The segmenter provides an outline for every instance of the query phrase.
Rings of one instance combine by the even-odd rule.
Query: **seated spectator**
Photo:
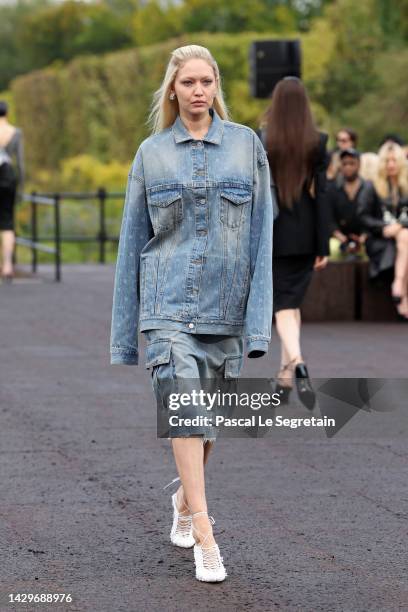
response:
[[[368,198],[363,198],[360,214],[360,219],[368,235],[366,246],[367,253],[370,259],[369,271],[371,279],[388,276],[393,279],[391,290],[392,299],[396,306],[401,319],[408,321],[408,174],[406,158],[402,149],[397,143],[388,142],[380,149],[378,176],[374,183],[377,195],[376,199]]]
[[[391,143],[395,143],[402,147],[405,143],[403,139],[397,134],[393,133],[389,133],[384,136],[380,143],[380,148],[385,144]]]
[[[370,152],[366,152],[361,154],[360,159],[360,171],[359,173],[362,178],[373,182],[376,180],[378,172],[379,160],[378,154]]]
[[[336,148],[331,153],[331,158],[329,166],[327,170],[327,179],[330,181],[336,181],[340,174],[340,155],[341,151],[357,147],[358,137],[357,132],[350,128],[343,128],[336,134]]]
[[[341,151],[340,156],[340,179],[329,187],[329,199],[332,215],[332,235],[335,240],[331,240],[331,254],[340,242],[340,252],[350,260],[363,254],[363,247],[366,237],[364,233],[358,211],[361,207],[361,198],[365,195],[366,199],[376,197],[373,185],[359,176],[360,162],[360,153],[352,148]]]

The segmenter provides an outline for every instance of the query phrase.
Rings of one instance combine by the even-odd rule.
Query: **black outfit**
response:
[[[304,187],[300,200],[295,202],[291,210],[281,204],[278,197],[279,213],[274,223],[273,258],[273,278],[274,312],[284,309],[299,308],[304,298],[307,289],[312,277],[314,263],[316,255],[323,256],[329,255],[330,218],[329,205],[327,199],[327,189],[326,172],[329,162],[329,157],[326,147],[328,135],[320,132],[320,138],[315,157],[314,172],[315,197],[311,196],[308,189]]]
[[[14,230],[14,207],[16,199],[17,181],[15,181],[13,185],[9,187],[4,187],[0,186],[0,231],[9,230]]]
[[[395,205],[392,200],[391,195],[385,198],[379,197],[372,185],[372,191],[364,193],[361,199],[361,205],[358,213],[363,227],[368,234],[366,242],[366,250],[370,261],[369,266],[369,278],[374,279],[382,275],[389,275],[393,272],[396,254],[395,238],[385,238],[383,235],[383,228],[388,224],[392,222],[399,222],[407,226],[408,224],[408,195],[404,195],[400,192],[397,204]]]
[[[0,185],[0,231],[7,230],[14,230],[14,210],[18,185],[19,183],[22,188],[24,178],[23,147],[22,140],[22,133],[21,129],[17,128],[9,142],[4,148],[11,158],[15,158],[18,172],[8,186]]]
[[[332,183],[328,190],[328,200],[330,204],[330,209],[332,217],[331,226],[332,233],[336,230],[338,230],[348,237],[352,234],[360,235],[364,232],[359,212],[362,200],[365,196],[366,191],[371,193],[373,186],[371,182],[360,178],[360,185],[353,199],[351,200],[344,187],[345,183],[344,179],[340,184]]]

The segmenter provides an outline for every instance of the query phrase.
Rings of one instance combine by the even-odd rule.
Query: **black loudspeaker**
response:
[[[268,98],[272,92],[276,84],[283,78],[287,76],[292,76],[301,77],[301,47],[300,40],[288,40],[256,41],[251,44],[249,61],[250,65],[250,87],[251,95],[257,98]]]

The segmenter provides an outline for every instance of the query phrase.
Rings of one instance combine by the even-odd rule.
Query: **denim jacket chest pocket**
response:
[[[147,201],[152,224],[155,234],[173,229],[182,221],[183,217],[182,187],[179,185],[161,185],[147,188]]]
[[[249,217],[249,211],[252,198],[252,191],[250,187],[246,185],[232,184],[220,186],[220,219],[223,224],[232,229],[238,229],[243,223],[244,225],[245,218]]]

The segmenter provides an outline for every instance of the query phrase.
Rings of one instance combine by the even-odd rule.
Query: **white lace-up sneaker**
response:
[[[173,523],[170,535],[171,542],[177,546],[185,548],[190,548],[195,544],[195,540],[192,534],[192,515],[183,515],[179,514],[176,503],[177,499],[176,500],[177,493],[172,494],[173,516]]]
[[[202,540],[201,544],[194,543],[194,557],[196,569],[196,578],[201,581],[210,582],[220,582],[226,579],[227,573],[223,563],[223,559],[220,554],[219,548],[217,544],[210,547],[205,547],[205,541],[209,534],[209,532]],[[193,513],[192,517],[199,514],[208,514],[206,511]],[[211,524],[215,524],[215,519],[211,516],[209,519]],[[193,525],[193,529],[198,533],[200,533],[198,529]]]
[[[192,515],[180,515],[177,506],[177,492],[172,495],[173,517],[173,522],[170,535],[170,540],[174,545],[185,548],[191,548],[195,543],[192,533]],[[180,481],[180,477],[177,477],[163,487],[163,491],[176,482]]]

